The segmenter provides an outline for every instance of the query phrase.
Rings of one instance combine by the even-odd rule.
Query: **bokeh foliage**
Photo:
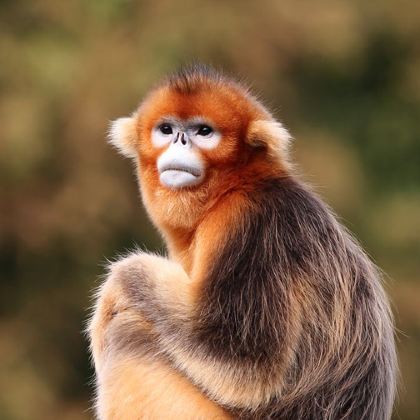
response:
[[[90,293],[102,271],[105,260],[137,244],[156,250],[163,245],[141,206],[131,165],[119,157],[104,142],[109,120],[133,111],[145,91],[163,75],[194,58],[211,63],[252,82],[254,89],[294,133],[294,154],[304,177],[313,183],[386,273],[397,319],[402,378],[395,418],[420,419],[420,8],[415,0],[352,1],[322,0],[316,2],[263,0],[257,1],[186,0],[182,1],[76,0],[0,0],[0,361],[0,419],[81,419],[93,417],[89,409],[91,371],[82,330],[90,302]]]

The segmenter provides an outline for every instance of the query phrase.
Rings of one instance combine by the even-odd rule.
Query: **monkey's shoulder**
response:
[[[260,256],[265,255],[272,260],[282,260],[283,269],[286,263],[298,263],[304,259],[317,259],[322,253],[329,252],[336,253],[352,246],[353,242],[346,230],[338,221],[334,213],[324,201],[304,183],[296,178],[289,176],[266,179],[260,184],[258,190],[248,196],[253,204],[244,216],[235,231],[236,240],[240,243],[243,250],[252,250]],[[238,249],[233,239],[228,246]]]

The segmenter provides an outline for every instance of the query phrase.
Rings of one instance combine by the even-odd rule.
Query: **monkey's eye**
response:
[[[158,128],[162,134],[167,135],[169,135],[173,133],[173,130],[170,124],[164,123],[163,122]]]
[[[213,133],[213,129],[207,125],[203,125],[205,124],[198,126],[197,132],[196,134],[200,136],[206,137],[212,134]]]

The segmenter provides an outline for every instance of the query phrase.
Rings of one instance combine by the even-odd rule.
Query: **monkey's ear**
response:
[[[292,138],[288,131],[280,122],[273,120],[256,120],[251,123],[248,129],[247,140],[248,144],[255,147],[262,147],[266,148],[270,156],[276,159],[279,159],[283,162],[288,162],[289,148]]]
[[[133,116],[120,118],[116,120],[111,122],[111,123],[108,135],[108,142],[112,145],[123,155],[130,158],[135,158],[137,155],[136,147],[137,141],[136,122],[136,118],[134,114]]]

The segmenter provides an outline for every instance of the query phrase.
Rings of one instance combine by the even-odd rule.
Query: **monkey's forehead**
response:
[[[243,125],[247,125],[250,121],[257,119],[265,119],[269,118],[269,114],[262,106],[240,91],[229,87],[222,88],[210,85],[194,92],[182,92],[166,87],[162,87],[151,93],[140,106],[138,114],[144,125],[153,125],[163,117],[171,116],[183,120],[188,120],[197,117],[201,117],[207,119],[215,124],[220,128],[226,128],[234,126],[239,127]]]

